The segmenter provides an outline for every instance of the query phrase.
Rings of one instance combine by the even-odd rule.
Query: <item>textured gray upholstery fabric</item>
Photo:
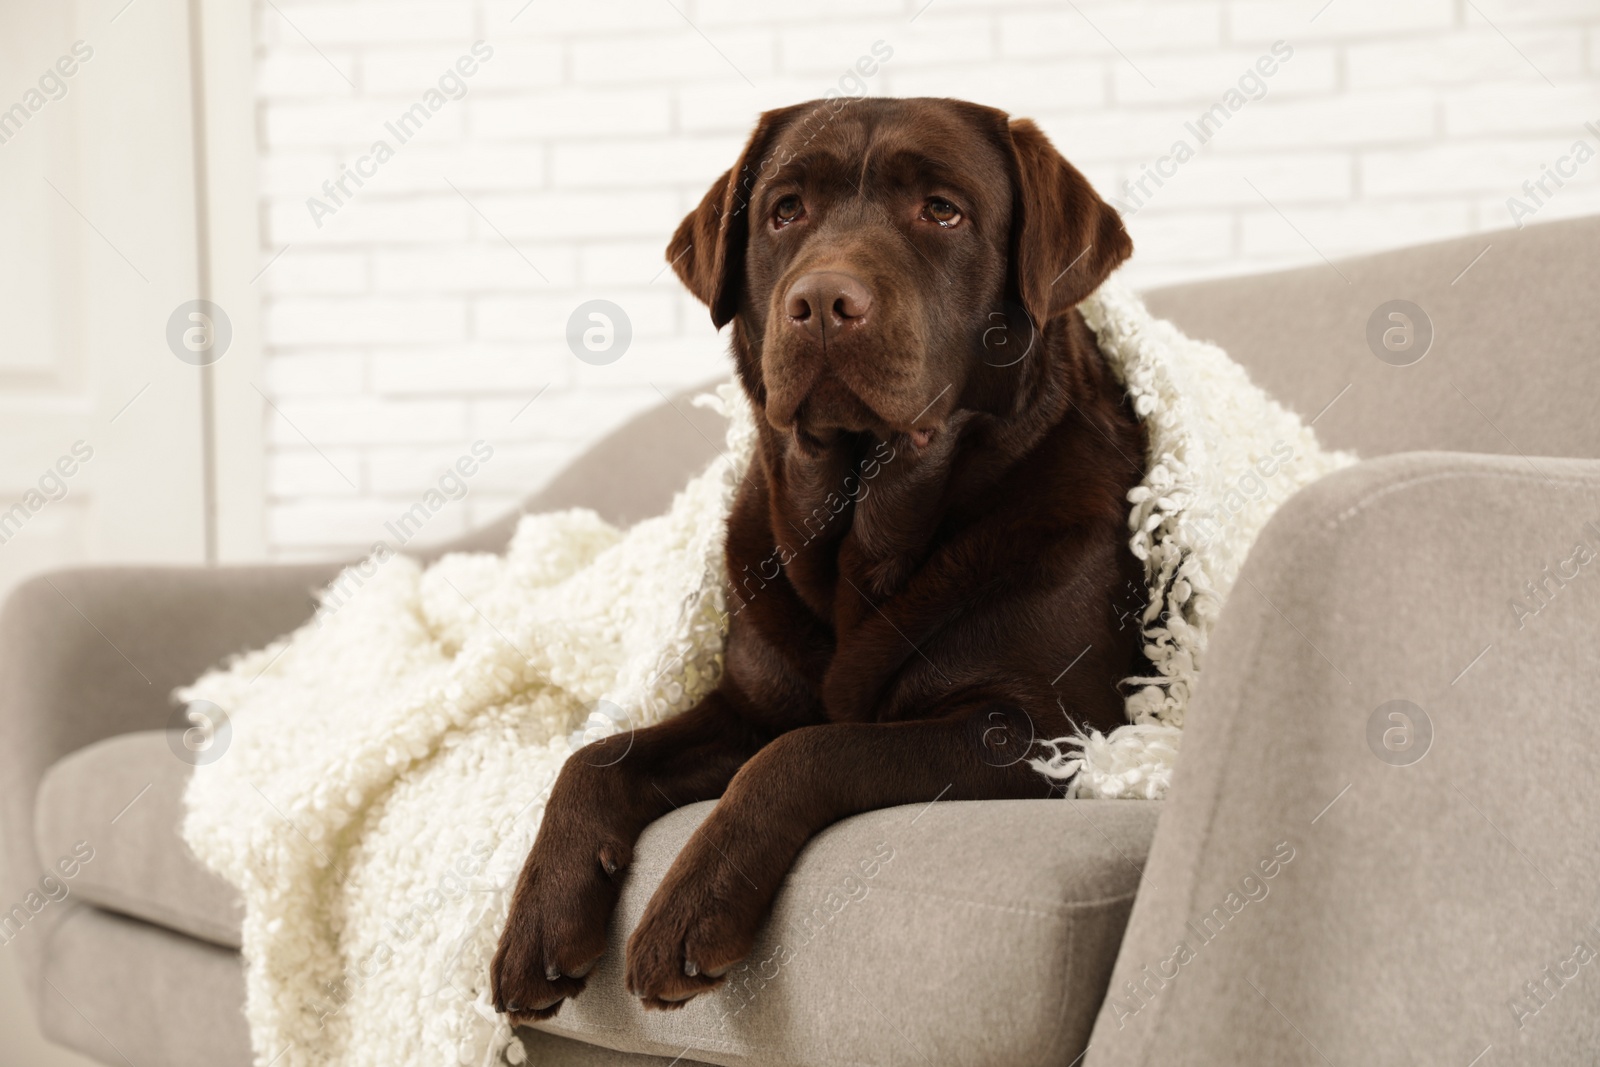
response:
[[[1183,753],[1087,1061],[1087,1067],[1469,1063],[1512,1065],[1592,1065],[1600,1054],[1600,807],[1592,797],[1600,772],[1600,722],[1594,696],[1600,657],[1600,461],[1437,454],[1406,454],[1359,465],[1300,492],[1272,520],[1248,560],[1209,647],[1206,680],[1189,709]],[[1548,599],[1535,615],[1514,610],[1530,582],[1545,584]],[[1432,744],[1424,748],[1422,715],[1392,720],[1395,699],[1414,702],[1431,725]],[[1260,897],[1197,933],[1231,893]],[[1280,841],[1295,854],[1269,881],[1258,872]],[[1566,565],[1586,541],[1590,563]]]
[[[699,1062],[683,1057],[662,1057],[621,1053],[603,1047],[532,1030],[524,1032],[523,1039],[528,1063],[536,1067],[700,1067]]]
[[[1153,313],[1174,320],[1189,335],[1218,342],[1273,396],[1311,419],[1325,444],[1357,450],[1366,457],[1411,450],[1600,457],[1600,422],[1592,409],[1600,391],[1600,346],[1594,331],[1595,278],[1600,277],[1600,216],[1490,233],[1267,275],[1174,286],[1145,294]],[[1381,304],[1400,298],[1419,305],[1434,325],[1429,353],[1411,366],[1394,366],[1377,359],[1366,340],[1367,323]]]
[[[192,773],[205,773],[206,767],[194,768],[174,755],[165,730],[126,734],[100,741],[66,757],[50,769],[40,786],[36,807],[36,841],[41,866],[46,869],[87,846],[93,855],[66,884],[77,899],[230,948],[239,948],[243,906],[234,887],[198,863],[180,836],[183,792]]]
[[[244,975],[239,953],[140,921],[83,905],[52,930],[39,990],[41,1030],[48,1038],[109,1064],[160,1065],[164,1067],[246,1067],[251,1063],[248,1032],[243,1013]]]
[[[653,824],[643,837],[610,933],[609,947],[585,991],[540,1028],[614,1048],[752,1067],[961,1064],[967,1067],[1063,1067],[1080,1054],[1099,1004],[1160,806],[1151,802],[1042,800],[936,804],[888,809],[851,818],[821,833],[802,853],[749,960],[731,973],[726,985],[674,1012],[644,1012],[622,986],[623,946],[671,860],[713,805],[691,805]]]

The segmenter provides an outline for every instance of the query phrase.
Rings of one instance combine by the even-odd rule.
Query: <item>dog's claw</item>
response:
[[[547,857],[537,843],[526,863],[491,969],[492,990],[498,1005],[516,1005],[502,1008],[518,1025],[556,1016],[565,1000],[580,994],[605,949],[605,928],[617,893],[615,882],[604,874],[592,848],[581,841],[569,851],[546,846]],[[620,870],[628,865],[623,847],[606,840],[598,848],[612,852],[611,864]]]
[[[696,962],[692,960],[685,960],[683,969],[686,976],[691,977],[696,977],[700,972],[699,968]]]

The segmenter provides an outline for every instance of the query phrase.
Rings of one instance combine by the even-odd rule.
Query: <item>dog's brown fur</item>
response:
[[[961,101],[917,99],[811,102],[763,114],[739,162],[719,179],[674,235],[667,257],[719,327],[730,322],[738,375],[759,416],[758,450],[734,504],[727,537],[731,622],[724,675],[714,693],[675,720],[591,745],[564,765],[518,885],[493,968],[495,1005],[518,1020],[548,1018],[579,991],[605,947],[605,931],[639,832],[674,806],[721,797],[658,887],[627,947],[626,985],[648,1007],[671,1008],[712,987],[745,956],[794,857],[815,832],[853,813],[905,803],[1050,796],[1052,785],[1028,764],[1038,740],[1123,722],[1119,683],[1139,662],[1136,624],[1115,606],[1142,583],[1127,544],[1125,493],[1143,476],[1144,434],[1076,307],[1132,250],[1118,217],[1032,123]]]

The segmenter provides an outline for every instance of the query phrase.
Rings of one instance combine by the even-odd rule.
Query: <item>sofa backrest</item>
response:
[[[1419,449],[1600,458],[1600,340],[1596,334],[1596,297],[1600,295],[1600,215],[1510,231],[1495,232],[1293,270],[1165,287],[1144,294],[1151,308],[1193,336],[1220,343],[1273,396],[1311,420],[1325,443],[1369,456]],[[620,526],[662,511],[688,478],[703,468],[724,444],[722,416],[688,402],[708,382],[632,419],[593,447],[523,505],[527,513],[586,505]],[[1382,306],[1400,299],[1420,307],[1432,331],[1424,356],[1410,363],[1423,345],[1424,320],[1411,312],[1411,348],[1390,349],[1381,340],[1386,330],[1396,346],[1406,341],[1404,321],[1377,314],[1376,342],[1368,343],[1369,324]],[[502,549],[518,518],[513,514],[431,551]]]
[[[1271,394],[1311,420],[1324,443],[1370,456],[1406,451],[1441,450],[1545,456],[1600,457],[1600,339],[1596,329],[1600,298],[1600,215],[1473,236],[1277,273],[1178,285],[1145,293],[1150,308],[1191,335],[1221,344]],[[1394,344],[1404,343],[1404,322],[1380,316],[1376,355],[1368,340],[1368,323],[1384,304],[1400,299],[1418,305],[1432,324],[1432,345],[1417,363],[1395,366],[1417,355],[1423,324],[1414,321],[1413,348],[1390,352],[1380,340],[1387,329]]]

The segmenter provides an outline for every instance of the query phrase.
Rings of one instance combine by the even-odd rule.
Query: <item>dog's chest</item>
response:
[[[800,659],[808,688],[820,699],[819,716],[830,721],[865,721],[879,718],[887,709],[946,688],[948,682],[917,647],[963,625],[961,606],[971,593],[959,574],[935,575],[928,566],[940,542],[941,516],[915,508],[916,484],[882,475],[834,511],[832,502],[820,508],[829,520],[791,553],[783,575],[797,596],[796,614],[779,623],[767,639],[797,644],[802,634],[811,634],[810,653]]]
[[[844,636],[859,611],[898,595],[926,559],[943,520],[938,505],[943,486],[925,469],[919,473],[894,449],[882,443],[872,454],[830,477],[791,483],[785,500],[779,506],[773,534],[789,561],[785,569],[791,584],[815,615]]]

